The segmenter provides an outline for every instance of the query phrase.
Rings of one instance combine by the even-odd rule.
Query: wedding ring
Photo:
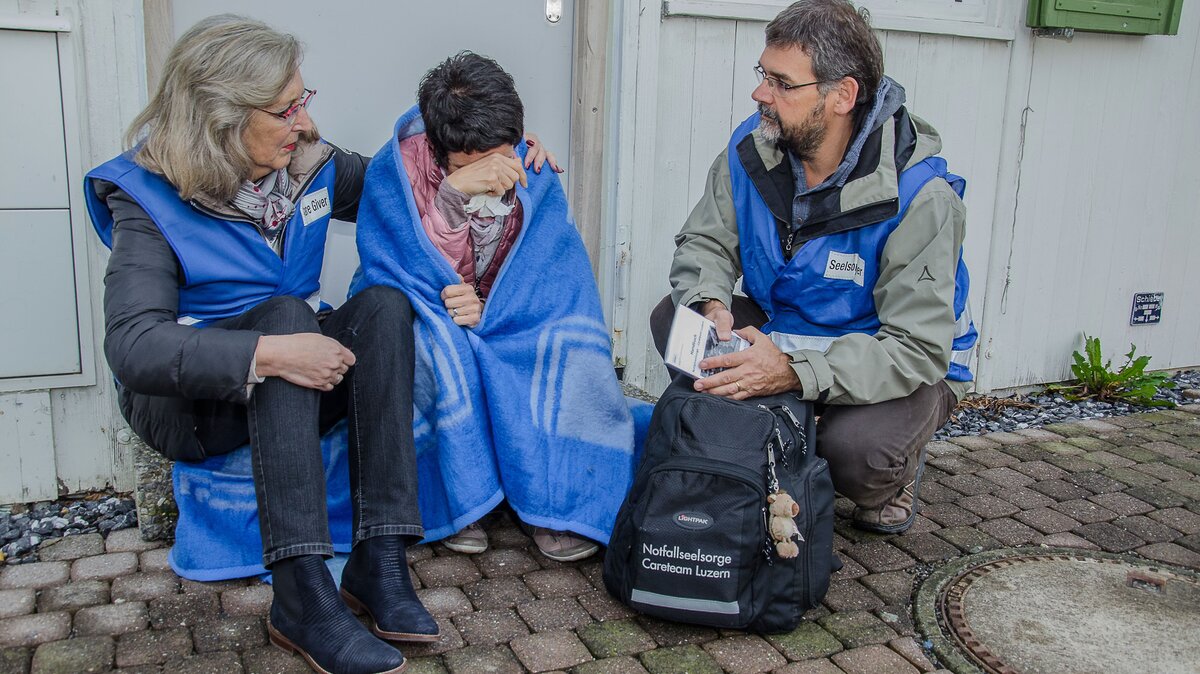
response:
[[[741,385],[739,380],[734,382],[736,388],[738,392],[744,392],[744,390]]]
[[[452,315],[456,318],[459,314],[458,308],[452,308]]]
[[[339,384],[343,381],[344,377],[342,374],[338,374],[335,379],[334,382],[335,385]]]

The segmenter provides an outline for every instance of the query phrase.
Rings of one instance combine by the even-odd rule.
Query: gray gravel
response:
[[[43,540],[70,535],[97,532],[106,535],[111,531],[137,526],[137,516],[132,495],[93,495],[81,498],[68,498],[25,505],[4,506],[0,511],[0,550],[10,564],[37,560],[36,549]]]
[[[935,433],[935,439],[941,439],[999,431],[1011,431],[1067,421],[1126,415],[1158,409],[1121,402],[1103,402],[1088,400],[1075,402],[1058,395],[1040,392],[1017,397],[1019,401],[1036,405],[1032,410],[1014,406],[1006,407],[994,413],[968,408],[959,408],[948,423]],[[1161,388],[1155,398],[1181,404],[1197,402],[1187,394],[1200,388],[1200,370],[1187,370],[1178,373],[1170,379],[1176,385],[1172,388]]]

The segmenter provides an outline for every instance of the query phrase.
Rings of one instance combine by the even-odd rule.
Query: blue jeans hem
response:
[[[275,549],[269,552],[264,552],[263,561],[263,565],[268,568],[274,563],[283,559],[291,557],[314,554],[326,557],[331,557],[335,554],[332,545],[327,543],[307,543],[305,544],[297,544]]]
[[[377,525],[360,529],[354,536],[354,544],[370,538],[381,536],[404,536],[413,537],[418,541],[424,538],[424,528],[420,525]]]

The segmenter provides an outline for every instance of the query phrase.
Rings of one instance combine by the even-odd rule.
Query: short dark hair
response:
[[[449,58],[429,71],[422,79],[418,89],[418,105],[426,127],[426,134],[438,163],[445,169],[449,152],[483,152],[505,144],[516,145],[524,135],[523,105],[517,92],[513,78],[491,59],[466,50]]]
[[[820,81],[830,83],[848,76],[854,78],[860,85],[855,107],[872,102],[883,76],[884,68],[882,50],[877,38],[869,25],[869,13],[865,10],[859,11],[847,0],[798,0],[782,11],[766,27],[766,46],[780,48],[799,47],[811,58],[814,75]],[[832,88],[832,84],[823,84],[818,86],[824,94]]]

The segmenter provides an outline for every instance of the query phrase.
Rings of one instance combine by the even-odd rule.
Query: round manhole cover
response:
[[[1022,550],[984,552],[938,569],[921,587],[917,601],[918,622],[934,645],[935,652],[955,671],[1039,674],[1075,672],[1136,673],[1200,672],[1200,649],[1196,648],[1200,627],[1200,581],[1194,573],[1121,556],[1074,550]]]

